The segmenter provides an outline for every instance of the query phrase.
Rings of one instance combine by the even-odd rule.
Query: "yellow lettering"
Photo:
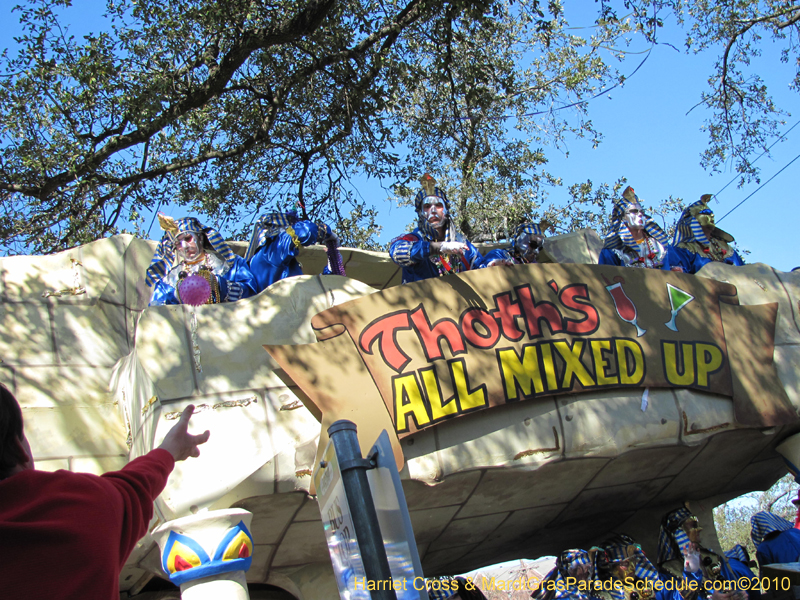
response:
[[[620,383],[626,385],[635,385],[641,382],[644,376],[645,370],[645,365],[643,352],[638,343],[632,340],[624,339],[616,339],[615,342]],[[629,355],[633,360],[633,369],[629,366],[628,361]]]
[[[677,343],[673,342],[663,341],[662,346],[665,374],[668,381],[672,384],[678,386],[687,386],[693,384],[695,380],[694,363],[694,346],[690,343],[681,343],[681,361],[683,368],[682,374],[678,373]]]
[[[545,374],[548,387],[548,391],[557,391],[558,387],[556,379],[556,375],[551,346],[548,344],[541,344],[541,350],[543,362],[543,369]]]
[[[603,355],[603,351],[611,353],[611,340],[597,339],[599,340],[591,340],[590,344],[594,361],[594,365],[595,377],[597,381],[597,385],[612,385],[619,384],[619,376],[608,377],[606,373],[608,366],[608,359]]]
[[[577,378],[583,387],[593,387],[595,383],[591,376],[584,366],[580,361],[580,357],[582,353],[585,341],[581,340],[575,340],[571,349],[566,341],[559,341],[553,342],[553,345],[563,358],[565,363],[565,369],[562,384],[562,389],[571,389],[573,377]]]
[[[722,351],[716,346],[711,344],[697,343],[696,347],[697,363],[697,384],[703,387],[708,387],[708,375],[714,373],[722,366],[723,358]]]
[[[628,592],[635,590],[637,581],[631,576],[624,577],[624,589]]]
[[[481,386],[470,392],[467,380],[464,363],[462,360],[454,360],[450,364],[456,395],[461,411],[465,411],[481,407],[487,404],[485,384]]]
[[[420,372],[430,406],[433,422],[452,414],[456,414],[458,411],[454,397],[443,403],[436,373],[434,368],[420,370]]]
[[[508,349],[498,351],[498,356],[504,380],[506,396],[508,400],[518,400],[517,385],[524,396],[529,396],[534,392],[539,395],[544,392],[542,380],[539,367],[537,346],[533,345],[524,347],[522,361],[514,350]]]
[[[407,418],[410,414],[414,419],[418,428],[428,424],[430,421],[417,381],[413,373],[394,378],[395,420],[395,426],[398,432],[408,431],[408,425]]]

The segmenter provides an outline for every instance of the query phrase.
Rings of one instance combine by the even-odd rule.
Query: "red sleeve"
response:
[[[101,476],[106,482],[111,483],[119,494],[123,505],[123,514],[120,547],[120,568],[123,566],[137,541],[145,535],[149,523],[153,515],[153,501],[163,490],[175,463],[173,456],[167,450],[156,449],[143,456],[136,458],[119,471],[106,473]]]

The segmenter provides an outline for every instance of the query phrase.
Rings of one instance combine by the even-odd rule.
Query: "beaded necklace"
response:
[[[646,236],[639,240],[633,240],[638,245],[637,257],[632,260],[630,266],[645,268],[654,268],[660,266],[661,262],[657,261],[659,252],[655,240],[651,241],[650,236]]]
[[[703,252],[712,260],[718,262],[723,262],[727,253],[727,250],[721,246],[717,239],[712,237],[710,240],[709,246],[703,248]]]
[[[450,256],[440,254],[432,257],[432,261],[436,267],[439,275],[444,275],[461,272],[464,264],[459,260],[451,261]]]

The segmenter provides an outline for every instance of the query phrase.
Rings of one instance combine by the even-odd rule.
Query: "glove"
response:
[[[684,564],[684,571],[687,573],[695,573],[701,569],[701,558],[699,553],[696,549],[690,548],[686,548],[683,550]]]
[[[495,259],[485,265],[485,267],[506,266],[514,266],[514,262],[510,260],[504,259]]]
[[[441,242],[439,252],[443,254],[451,254],[464,255],[467,250],[467,245],[461,242]]]

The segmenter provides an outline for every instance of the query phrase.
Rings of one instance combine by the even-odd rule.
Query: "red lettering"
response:
[[[588,287],[584,284],[572,284],[562,289],[559,295],[559,300],[565,307],[575,311],[584,315],[582,319],[572,319],[565,316],[564,321],[567,333],[582,335],[587,335],[595,332],[599,326],[599,314],[596,309],[590,302]]]
[[[381,356],[386,363],[399,373],[411,360],[400,348],[397,343],[396,336],[398,330],[411,329],[408,313],[406,310],[383,316],[366,327],[359,338],[359,345],[362,351],[367,354],[372,354],[371,347],[376,339],[380,337],[379,351]]]
[[[445,318],[431,325],[427,317],[424,307],[420,306],[410,313],[412,322],[422,344],[428,360],[442,359],[443,355],[440,345],[440,341],[443,337],[448,344],[453,355],[466,352],[465,345],[459,329],[455,322],[451,319]]]
[[[492,347],[497,343],[500,333],[498,324],[494,317],[485,310],[478,308],[472,308],[465,311],[461,318],[461,328],[463,335],[470,344],[481,349],[488,349]],[[476,323],[480,323],[484,332],[479,331],[476,327]]]
[[[495,297],[495,304],[497,309],[491,312],[494,317],[499,320],[504,337],[512,341],[519,341],[524,335],[521,329],[517,325],[516,318],[522,315],[521,309],[518,303],[512,300],[510,292],[505,292]]]
[[[551,334],[563,331],[562,320],[561,314],[557,307],[552,303],[545,301],[536,303],[529,285],[526,285],[515,288],[522,307],[525,319],[528,335],[531,339],[543,336],[540,327],[540,322],[543,318],[547,326],[550,328]]]

